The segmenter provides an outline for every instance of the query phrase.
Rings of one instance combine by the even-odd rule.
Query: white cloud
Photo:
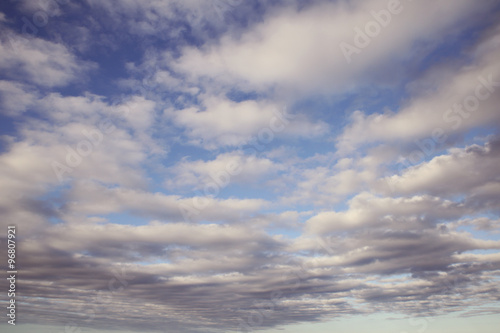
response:
[[[37,97],[35,92],[23,85],[15,82],[0,80],[0,93],[1,99],[0,99],[2,107],[0,111],[5,114],[10,116],[14,116],[19,115],[33,105],[33,103]]]
[[[255,183],[261,178],[277,172],[283,167],[266,158],[258,158],[251,156],[247,156],[237,152],[220,154],[215,159],[207,161],[200,160],[192,161],[184,160],[169,169],[166,182],[166,187],[173,188],[189,186],[198,189],[202,189],[205,184],[212,182],[219,183],[221,187],[225,187],[230,184],[243,182],[248,183]]]
[[[394,64],[394,59],[404,60],[412,54],[424,50],[415,50],[413,46],[415,41],[434,43],[450,33],[453,26],[458,20],[474,12],[480,12],[492,6],[495,1],[489,1],[479,8],[466,0],[432,2],[428,1],[410,2],[401,2],[402,12],[393,18],[389,26],[373,39],[369,46],[361,52],[352,63],[348,64],[339,46],[341,42],[353,43],[355,35],[354,27],[364,28],[367,23],[374,20],[371,11],[387,10],[388,0],[371,0],[353,4],[324,2],[307,7],[300,11],[290,6],[280,11],[272,11],[266,14],[265,20],[251,27],[248,31],[237,37],[227,34],[215,43],[198,48],[186,47],[176,64],[176,69],[199,77],[206,76],[233,83],[249,84],[258,91],[264,91],[274,84],[285,87],[307,91],[311,89],[338,92],[349,90],[362,77],[380,82],[394,73],[381,72],[376,69],[387,69]],[[427,17],[428,24],[422,25],[420,20],[423,16]],[[372,77],[368,73],[379,73]]]
[[[191,143],[201,145],[208,149],[213,149],[226,146],[235,146],[251,144],[252,137],[261,144],[270,143],[274,138],[282,133],[289,135],[309,136],[320,135],[326,132],[327,125],[321,122],[313,123],[302,117],[298,118],[287,113],[282,106],[266,101],[249,100],[240,102],[235,102],[227,99],[214,96],[205,96],[202,103],[203,107],[195,106],[181,110],[166,109],[164,114],[178,126],[186,129],[186,135],[191,139]]]
[[[145,181],[141,165],[156,146],[150,143],[151,140],[144,136],[144,126],[149,126],[153,106],[152,102],[133,97],[129,104],[125,103],[112,106],[102,101],[102,97],[90,94],[76,97],[64,97],[58,94],[49,94],[44,97],[23,101],[31,103],[33,110],[43,117],[25,117],[23,123],[18,126],[16,138],[12,138],[7,141],[7,148],[1,157],[1,165],[10,177],[4,180],[12,193],[33,193],[29,196],[39,194],[53,186],[61,185],[60,181],[68,181],[72,179],[92,179],[113,184],[124,184],[128,186],[144,186]],[[19,84],[9,83],[8,88],[22,88]],[[141,129],[136,133],[129,133],[130,128]],[[25,182],[31,179],[29,187]],[[26,189],[36,187],[36,191]],[[138,121],[135,117],[142,118]]]
[[[91,70],[96,68],[95,64],[85,61],[80,60],[67,49],[64,45],[44,40],[40,38],[27,37],[9,32],[2,40],[0,44],[0,68],[10,79],[29,82],[40,86],[47,87],[63,86],[74,81],[80,80]]]
[[[376,176],[373,170],[360,168],[354,169],[339,169],[323,167],[300,170],[297,175],[289,176],[293,179],[296,179],[296,183],[292,184],[296,187],[289,196],[285,196],[282,200],[288,203],[310,203],[317,206],[330,206],[340,201],[353,193],[357,193],[364,188],[374,180]]]
[[[125,212],[131,213],[139,216],[161,220],[179,222],[189,217],[189,221],[229,221],[235,223],[241,222],[244,218],[248,217],[267,206],[268,202],[261,199],[217,199],[207,196],[199,196],[183,198],[177,195],[167,195],[159,192],[155,193],[125,187],[107,188],[88,181],[75,183],[68,195],[67,214],[76,214],[80,216],[89,215],[98,215]]]
[[[334,211],[330,211],[322,212],[311,218],[306,222],[308,231],[312,233],[316,233],[320,234],[341,231],[382,226],[389,228],[394,224],[405,224],[409,229],[418,225],[434,224],[441,219],[447,220],[460,217],[464,214],[473,212],[471,209],[460,203],[445,200],[438,197],[434,197],[427,195],[416,196],[404,198],[379,197],[368,192],[362,192],[349,201],[349,208],[345,211],[338,212]]]
[[[431,91],[412,91],[416,96],[411,99],[397,112],[376,113],[367,115],[360,111],[354,112],[351,117],[351,122],[337,139],[337,148],[344,153],[350,152],[362,144],[380,141],[394,144],[400,142],[410,142],[417,139],[425,138],[430,141],[427,145],[433,144],[436,148],[429,154],[433,154],[442,143],[453,134],[466,132],[472,128],[500,121],[499,114],[496,110],[500,100],[500,66],[497,60],[500,55],[500,45],[492,42],[498,39],[500,35],[496,34],[476,46],[475,52],[478,57],[474,59],[474,63],[461,65],[458,69],[454,66],[448,66],[444,68],[434,67],[430,69],[428,75],[424,77],[423,82],[415,82],[410,86],[415,87],[421,85]]]
[[[487,143],[483,146],[473,145],[463,148],[456,148],[450,149],[449,153],[434,157],[432,160],[420,164],[407,169],[400,175],[395,175],[387,177],[381,180],[378,187],[386,193],[404,194],[427,193],[443,196],[454,196],[466,194],[471,195],[482,193],[487,194],[487,188],[484,186],[495,186],[499,182],[497,169],[500,164],[500,151],[498,138]],[[491,188],[491,195],[496,192],[498,194],[498,189]]]

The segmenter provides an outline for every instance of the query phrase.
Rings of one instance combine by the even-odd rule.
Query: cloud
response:
[[[370,193],[365,192],[357,195],[349,201],[349,209],[342,212],[321,212],[307,221],[307,227],[310,232],[317,233],[325,233],[383,226],[389,227],[394,224],[405,224],[409,227],[417,225],[434,224],[441,220],[447,220],[459,217],[470,212],[462,203],[444,200],[437,197],[433,197],[426,195],[403,198],[378,197]]]
[[[240,222],[246,217],[265,207],[268,203],[261,199],[222,199],[218,200],[212,197],[202,195],[184,198],[177,195],[167,195],[160,193],[154,193],[122,187],[118,188],[107,188],[92,182],[79,182],[74,184],[71,190],[67,195],[68,200],[64,208],[67,214],[89,215],[100,215],[113,213],[126,212],[144,217],[176,222],[185,220],[185,216],[189,216],[194,221],[213,221]]]
[[[285,203],[303,203],[307,202],[319,207],[329,207],[333,204],[337,203],[353,194],[368,188],[371,183],[376,179],[378,163],[371,163],[375,165],[370,165],[369,157],[361,158],[342,158],[340,159],[333,155],[318,155],[310,159],[313,161],[320,161],[319,166],[301,161],[298,163],[291,163],[289,173],[284,175],[283,179],[288,183],[292,183],[291,187],[293,191],[282,199]]]
[[[351,151],[364,144],[371,142],[389,142],[393,144],[400,142],[411,142],[423,138],[427,140],[419,145],[426,145],[432,154],[440,149],[438,148],[453,135],[466,132],[471,129],[493,123],[498,123],[499,119],[496,109],[499,102],[500,68],[496,60],[500,54],[500,49],[494,41],[499,39],[498,28],[494,28],[495,34],[489,36],[475,47],[474,64],[462,64],[458,66],[447,66],[443,69],[431,68],[428,76],[423,79],[424,83],[415,82],[410,86],[415,87],[421,84],[425,87],[433,87],[430,92],[414,91],[415,96],[396,112],[375,113],[368,115],[358,110],[351,115],[351,122],[337,139],[337,146],[340,151],[345,152]]]
[[[42,87],[54,87],[67,85],[68,83],[80,80],[90,71],[96,68],[96,64],[86,61],[80,60],[63,45],[35,37],[28,37],[8,31],[4,36],[0,44],[0,68],[9,79],[36,84]]]
[[[284,108],[268,101],[258,101],[252,100],[236,102],[223,98],[212,96],[203,97],[202,107],[194,106],[181,110],[167,109],[164,113],[167,118],[171,119],[176,126],[185,128],[187,136],[192,144],[197,144],[209,149],[214,149],[227,146],[244,146],[250,144],[254,141],[258,141],[260,146],[270,142],[282,132],[287,135],[304,136],[313,136],[320,135],[326,132],[328,126],[322,122],[312,123],[304,117],[297,118],[293,115],[288,114]]]
[[[26,87],[21,84],[10,81],[0,80],[0,93],[2,106],[1,110],[5,115],[12,116],[20,115],[30,107],[36,99],[36,94],[33,90]]]
[[[74,97],[49,94],[41,98],[22,85],[10,82],[4,86],[19,94],[28,94],[31,98],[21,102],[31,104],[32,113],[23,117],[23,122],[18,125],[14,136],[5,136],[6,147],[0,158],[0,168],[4,177],[1,178],[2,188],[10,194],[0,199],[5,218],[3,225],[16,221],[21,224],[32,227],[34,232],[40,227],[46,224],[47,220],[61,218],[59,208],[64,202],[55,203],[39,198],[49,193],[57,196],[61,188],[81,179],[92,180],[108,184],[131,186],[141,188],[145,186],[144,174],[141,165],[148,157],[149,141],[143,138],[143,128],[142,123],[134,120],[134,112],[142,113],[141,117],[150,112],[151,103],[139,98],[132,98],[129,106],[125,103],[112,106],[104,102],[100,96],[90,95]],[[129,133],[129,129],[139,128],[139,134]],[[8,98],[4,103],[10,103]]]
[[[256,15],[252,11],[252,5],[240,0],[213,0],[209,1],[197,0],[184,1],[180,0],[158,1],[154,0],[140,1],[135,0],[126,2],[113,0],[105,1],[86,0],[89,5],[96,10],[105,12],[107,18],[112,20],[115,29],[125,29],[131,34],[139,36],[165,39],[178,38],[183,35],[190,34],[201,41],[228,30],[232,27],[237,29],[239,20],[249,20],[251,16]]]
[[[475,230],[490,231],[488,232],[499,233],[500,231],[500,220],[497,219],[495,220],[485,217],[478,217],[480,218],[468,219],[464,219],[460,220],[455,223],[457,227],[460,226],[472,226]]]
[[[120,257],[120,262],[127,263],[134,261],[145,262],[159,257],[172,264],[160,264],[151,267],[163,268],[179,275],[202,273],[207,270],[211,270],[231,272],[249,268],[249,264],[243,260],[239,268],[228,263],[219,262],[217,269],[214,261],[211,266],[209,261],[216,260],[217,255],[222,255],[228,247],[239,247],[240,251],[247,252],[255,251],[257,247],[265,244],[269,249],[281,247],[280,242],[271,238],[262,231],[243,225],[232,226],[211,224],[200,225],[181,223],[168,223],[152,222],[147,225],[139,226],[122,225],[109,223],[102,225],[61,225],[50,229],[47,236],[51,241],[51,248],[78,253],[82,253],[82,257],[97,257],[114,261]],[[203,255],[199,250],[209,248],[210,252]],[[187,267],[187,261],[192,261],[192,267]],[[195,262],[204,264],[196,267]]]
[[[392,18],[392,22],[379,34],[370,43],[352,63],[348,64],[339,45],[343,42],[353,43],[356,27],[364,28],[369,21],[376,21],[370,12],[387,10],[387,1],[372,0],[348,5],[343,2],[319,2],[300,10],[291,6],[267,13],[264,22],[257,23],[240,36],[227,34],[214,43],[199,48],[190,46],[184,48],[182,55],[177,61],[175,69],[199,77],[209,77],[224,81],[245,85],[249,84],[258,91],[264,91],[276,84],[282,88],[286,87],[301,91],[348,91],[363,78],[370,82],[390,81],[391,73],[389,69],[394,67],[394,60],[403,61],[416,52],[426,52],[424,48],[415,48],[415,42],[433,44],[452,33],[456,23],[461,20],[465,20],[460,28],[465,28],[472,22],[465,17],[474,17],[469,13],[486,10],[495,3],[489,0],[481,9],[465,1],[454,2],[444,1],[437,3],[423,2],[401,3],[402,13]],[[429,24],[421,25],[421,16],[428,16]],[[392,69],[392,74],[399,72]]]
[[[473,197],[490,190],[492,195],[498,192],[494,190],[498,187],[497,166],[499,162],[499,140],[496,138],[482,145],[471,145],[464,148],[456,148],[450,149],[449,153],[434,157],[432,160],[420,164],[407,169],[400,175],[394,175],[383,179],[380,183],[380,188],[384,189],[388,189],[396,194],[414,194],[423,192],[441,196],[449,196],[467,195]]]
[[[213,160],[206,161],[202,160],[191,161],[185,160],[174,166],[168,172],[172,175],[167,176],[166,185],[169,188],[181,188],[187,186],[199,190],[203,188],[207,183],[214,182],[223,187],[236,183],[253,183],[266,176],[273,174],[283,168],[281,166],[266,158],[258,158],[251,156],[247,156],[237,152],[220,154]]]
[[[141,313],[149,318],[147,327],[159,329],[166,322],[154,312],[167,312],[167,324],[172,323],[175,331],[179,321],[190,318],[183,326],[195,330],[201,324],[209,330],[236,329],[245,323],[249,315],[266,318],[251,327],[270,327],[302,321],[315,321],[340,315],[394,310],[394,304],[401,304],[403,313],[429,315],[490,303],[499,292],[487,275],[490,270],[500,267],[499,256],[458,254],[464,251],[480,248],[499,248],[499,243],[471,239],[467,234],[433,229],[395,230],[360,230],[347,237],[332,239],[330,244],[335,252],[330,255],[318,251],[314,257],[304,257],[283,253],[285,244],[250,226],[192,225],[183,223],[167,224],[155,222],[142,226],[128,226],[112,224],[90,226],[78,225],[53,226],[40,234],[38,239],[26,243],[23,252],[25,291],[29,300],[41,296],[43,301],[27,302],[31,318],[41,318],[41,308],[49,306],[75,324],[84,325],[93,310],[97,318],[90,323],[96,327],[107,327],[98,312],[112,302],[116,310],[106,311],[106,319],[115,327],[134,326],[123,319],[121,310],[130,312],[137,302],[142,302]],[[79,309],[80,316],[72,316],[66,309]],[[141,260],[154,261],[146,264],[130,264]],[[406,274],[401,277],[391,277],[387,274]],[[62,272],[56,276],[50,273],[55,269]],[[162,263],[154,263],[155,258],[162,258]],[[52,322],[46,316],[43,322]]]

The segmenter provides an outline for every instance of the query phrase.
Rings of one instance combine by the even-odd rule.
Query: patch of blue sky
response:
[[[272,226],[265,229],[266,233],[272,236],[279,235],[283,236],[289,239],[295,239],[300,237],[303,236],[304,232],[305,223],[302,221],[298,221],[301,222],[296,228],[288,227],[276,227]],[[302,220],[304,219],[299,219]]]
[[[500,253],[500,249],[490,249],[486,250],[474,250],[468,251],[465,253],[470,254],[491,254]]]
[[[232,101],[240,103],[241,102],[251,100],[257,100],[261,99],[266,96],[255,91],[243,91],[236,88],[233,88],[226,93],[226,97]]]
[[[141,216],[128,212],[118,212],[116,213],[104,214],[97,216],[103,218],[107,219],[107,223],[126,225],[131,225],[135,226],[146,225],[154,219],[146,217]]]
[[[498,135],[498,132],[493,124],[491,124],[487,126],[481,126],[473,129],[467,132],[464,137],[464,141],[469,145],[473,143],[481,145],[484,145],[485,141],[488,141],[488,137]]]
[[[327,140],[323,137],[319,137],[317,138],[299,138],[295,139],[293,143],[294,145],[293,149],[297,155],[302,161],[305,159],[313,157],[317,155],[324,155],[332,153],[335,153],[336,149],[334,140]],[[319,166],[324,166],[323,162],[317,162],[316,165]]]
[[[475,239],[488,240],[496,241],[500,241],[500,231],[499,229],[495,230],[496,232],[489,231],[485,230],[478,230],[476,229],[472,226],[466,225],[462,225],[464,226],[460,226],[456,229],[459,231],[464,231],[469,233],[472,234]]]
[[[300,237],[303,231],[299,229],[295,230],[287,227],[288,228],[279,228],[269,227],[265,229],[266,233],[271,236],[275,236],[279,235],[287,237],[289,239],[294,239]]]
[[[307,97],[298,101],[291,106],[291,113],[297,112],[306,114],[308,117],[321,120],[328,124],[330,131],[328,134],[332,139],[341,134],[345,126],[350,120],[348,116],[355,111],[361,111],[365,114],[383,113],[389,110],[394,112],[398,110],[401,106],[402,97],[405,93],[404,86],[398,85],[393,86],[375,85],[359,86],[353,91],[346,92],[342,94],[333,96],[317,95]],[[335,152],[335,142],[331,141],[322,145],[311,140],[316,149],[306,149],[310,152]],[[372,143],[366,145],[372,146]]]
[[[475,25],[456,34],[452,33],[438,44],[434,46],[433,50],[424,58],[419,60],[418,65],[415,69],[415,73],[423,73],[428,69],[437,65],[446,63],[453,59],[454,62],[461,61],[469,63],[474,59],[467,56],[467,50],[476,43],[482,35],[481,33],[491,26],[491,19],[486,19],[479,22]],[[498,4],[496,9],[500,9],[500,4]]]
[[[362,111],[366,114],[383,113],[390,111],[395,112],[399,109],[404,106],[404,101],[405,93],[404,85],[375,85],[374,84],[362,88],[349,96],[345,101],[349,103],[347,106],[345,115],[353,114],[351,112],[358,110]]]
[[[463,203],[467,199],[467,195],[466,194],[458,193],[456,194],[450,194],[448,198],[450,200],[457,203]]]
[[[224,187],[220,187],[219,186],[220,190],[216,198],[225,199],[237,198],[242,199],[260,199],[269,201],[274,200],[280,195],[271,188],[262,187],[262,183],[258,184],[252,183],[237,183],[231,182],[228,186]],[[212,179],[208,181],[213,182]],[[202,190],[201,193],[205,193]]]
[[[429,136],[406,143],[400,143],[400,153],[396,159],[388,160],[384,165],[386,169],[386,176],[395,175],[402,175],[403,173],[430,161],[436,157],[447,155],[449,154],[448,147],[448,140],[455,144],[458,139],[456,136],[452,139],[448,139],[442,144],[437,143],[432,137],[430,132]],[[453,146],[457,148],[463,148],[471,142],[469,141],[465,142],[461,138],[462,146]]]
[[[374,276],[373,279],[368,280],[367,283],[369,283],[375,285],[382,285],[380,286],[391,284],[399,284],[397,285],[411,283],[413,278],[411,273],[404,273],[402,274],[397,274],[385,276]]]
[[[175,166],[178,162],[182,160],[191,161],[203,160],[204,161],[212,160],[216,158],[218,154],[216,151],[207,150],[199,146],[190,144],[184,144],[180,141],[170,142],[170,150],[168,154],[161,161],[162,165],[166,167],[170,167]]]
[[[161,264],[170,264],[171,262],[168,258],[164,257],[155,257],[147,260],[135,262],[135,264],[142,266],[147,266]]]
[[[116,50],[114,51],[103,51],[102,54],[95,54],[92,60],[98,60],[99,66],[99,70],[94,71],[92,77],[92,81],[88,84],[87,89],[91,92],[95,94],[109,96],[116,95],[122,93],[122,90],[117,83],[117,80],[123,78],[127,74],[125,68],[127,62],[137,62],[141,60],[138,56],[128,52],[124,52],[121,50]]]
[[[66,222],[62,219],[56,216],[52,216],[47,219],[49,223],[54,224],[52,225],[61,224],[65,223]]]
[[[51,187],[45,192],[37,198],[38,202],[42,203],[43,202],[46,207],[47,211],[52,213],[50,217],[53,222],[57,222],[60,221],[57,212],[62,209],[65,203],[64,197],[67,195],[67,191],[71,189],[71,184],[68,182],[62,182],[59,186],[55,186]],[[54,173],[54,181],[58,178]]]
[[[330,207],[332,211],[333,210],[339,212],[341,211],[345,211],[349,210],[349,201],[353,199],[354,197],[358,195],[357,193],[355,194],[349,195],[344,198],[342,199],[344,200],[340,200],[337,202],[333,202]]]
[[[6,116],[1,113],[0,114],[0,133],[1,133],[5,136],[9,136],[14,138],[18,137],[18,132],[15,118],[8,116]],[[4,137],[0,139],[0,153],[4,153],[9,150],[10,142],[5,138],[7,137]]]

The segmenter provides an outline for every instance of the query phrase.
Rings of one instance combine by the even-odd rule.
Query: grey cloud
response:
[[[497,137],[481,145],[475,144],[462,148],[452,148],[448,153],[435,157],[428,162],[424,162],[406,170],[400,175],[394,175],[382,180],[386,182],[385,188],[390,188],[396,194],[429,193],[442,196],[455,196],[459,194],[468,194],[470,204],[495,206],[498,202],[497,194],[499,181],[497,167],[500,162],[500,141]],[[486,202],[488,196],[491,202]]]

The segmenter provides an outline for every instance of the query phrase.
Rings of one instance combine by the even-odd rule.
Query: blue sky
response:
[[[99,332],[332,332],[494,332],[499,323],[500,213],[500,111],[500,3],[495,0],[476,1],[321,0],[13,0],[0,3],[0,209],[2,229],[17,225],[19,284],[17,326],[1,323],[2,330],[49,332],[82,331]]]

